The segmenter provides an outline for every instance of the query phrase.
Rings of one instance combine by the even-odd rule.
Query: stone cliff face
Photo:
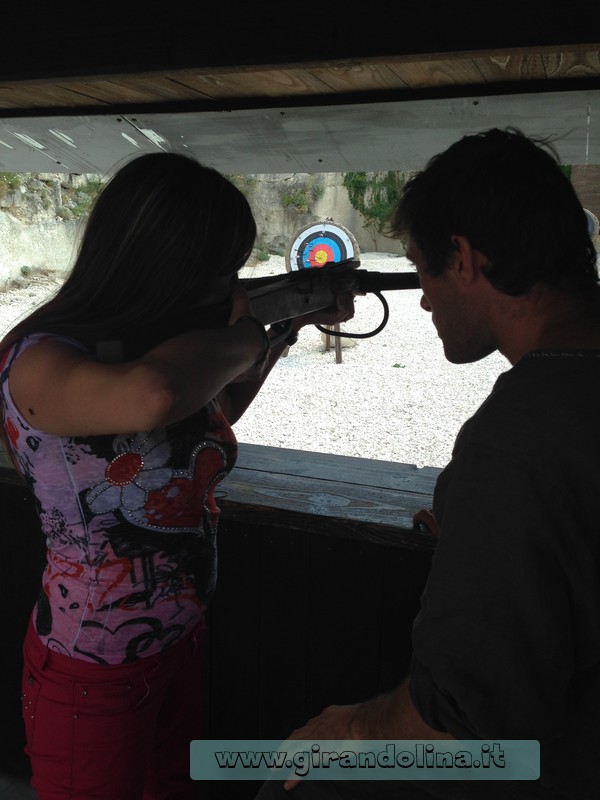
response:
[[[248,198],[257,222],[258,232],[258,247],[264,251],[285,255],[293,243],[299,230],[306,226],[329,219],[349,230],[356,241],[360,252],[373,252],[404,253],[402,244],[377,233],[367,225],[364,217],[351,205],[347,190],[343,183],[343,174],[329,173],[309,175],[296,173],[253,176],[244,176],[240,181],[234,180]]]
[[[14,175],[0,174],[0,285],[20,275],[23,270],[36,269],[67,270],[74,258],[91,196],[89,186],[99,185],[100,176],[72,175],[48,173]],[[330,219],[348,229],[356,241],[360,252],[404,252],[401,243],[387,238],[367,227],[361,214],[352,207],[341,174],[333,173],[311,175],[291,174],[229,176],[248,198],[257,222],[258,233],[256,253],[286,255],[300,229],[310,224]]]
[[[45,173],[15,175],[0,172],[0,287],[25,271],[33,269],[67,270],[74,258],[90,204],[101,183],[101,176]],[[306,226],[329,219],[351,232],[361,252],[404,253],[403,244],[377,232],[351,204],[342,173],[309,174],[291,173],[287,174],[236,175],[228,176],[248,198],[257,222],[258,233],[255,257],[266,257],[270,252],[286,256],[299,231]],[[571,180],[583,205],[598,217],[600,213],[600,166],[572,167]]]
[[[69,175],[48,173],[28,174],[16,174],[0,173],[0,286],[32,269],[66,270],[75,254],[81,229],[92,199],[100,183],[100,176]]]

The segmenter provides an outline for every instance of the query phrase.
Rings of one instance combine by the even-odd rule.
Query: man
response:
[[[290,739],[320,740],[333,739],[533,739],[541,742],[541,777],[539,781],[307,781],[267,782],[258,797],[265,798],[536,798],[586,800],[600,797],[600,417],[600,295],[595,256],[583,210],[552,149],[513,130],[492,130],[462,139],[431,160],[425,169],[407,184],[393,220],[393,235],[407,238],[407,255],[415,264],[421,280],[423,309],[430,312],[448,359],[454,363],[474,362],[498,350],[511,362],[486,401],[458,434],[451,461],[436,482],[433,513],[423,511],[414,517],[438,531],[439,540],[413,632],[413,659],[409,676],[396,690],[353,706],[332,706],[291,734]]]

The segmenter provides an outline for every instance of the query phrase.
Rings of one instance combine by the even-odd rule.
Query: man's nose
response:
[[[430,313],[431,313],[432,309],[430,304],[426,296],[423,294],[420,301],[420,306],[421,304],[422,309]]]

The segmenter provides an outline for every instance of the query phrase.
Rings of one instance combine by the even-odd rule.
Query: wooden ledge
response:
[[[238,523],[259,524],[264,527],[295,532],[309,532],[419,551],[431,552],[435,545],[435,537],[413,528],[412,518],[415,511],[431,506],[433,490],[440,469],[431,467],[419,468],[413,465],[240,443],[238,464],[217,490],[217,501],[222,510],[222,520]],[[25,482],[14,469],[4,450],[0,450],[0,481],[5,484],[25,486]]]
[[[238,463],[218,492],[218,500],[225,520],[254,523],[297,531],[306,531],[418,550],[433,550],[436,538],[413,528],[412,518],[415,511],[431,507],[433,489],[440,469],[429,467],[423,468],[399,463],[240,443]]]

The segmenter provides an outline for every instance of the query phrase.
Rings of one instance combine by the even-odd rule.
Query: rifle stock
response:
[[[356,268],[360,262],[356,258],[336,263],[329,263],[319,268],[311,268],[289,272],[284,275],[254,279],[241,279],[239,285],[247,292],[251,302],[254,315],[265,325],[285,320],[334,305],[336,296],[347,291],[357,295],[393,290],[418,289],[420,285],[417,272],[400,272],[394,273],[370,271]]]

